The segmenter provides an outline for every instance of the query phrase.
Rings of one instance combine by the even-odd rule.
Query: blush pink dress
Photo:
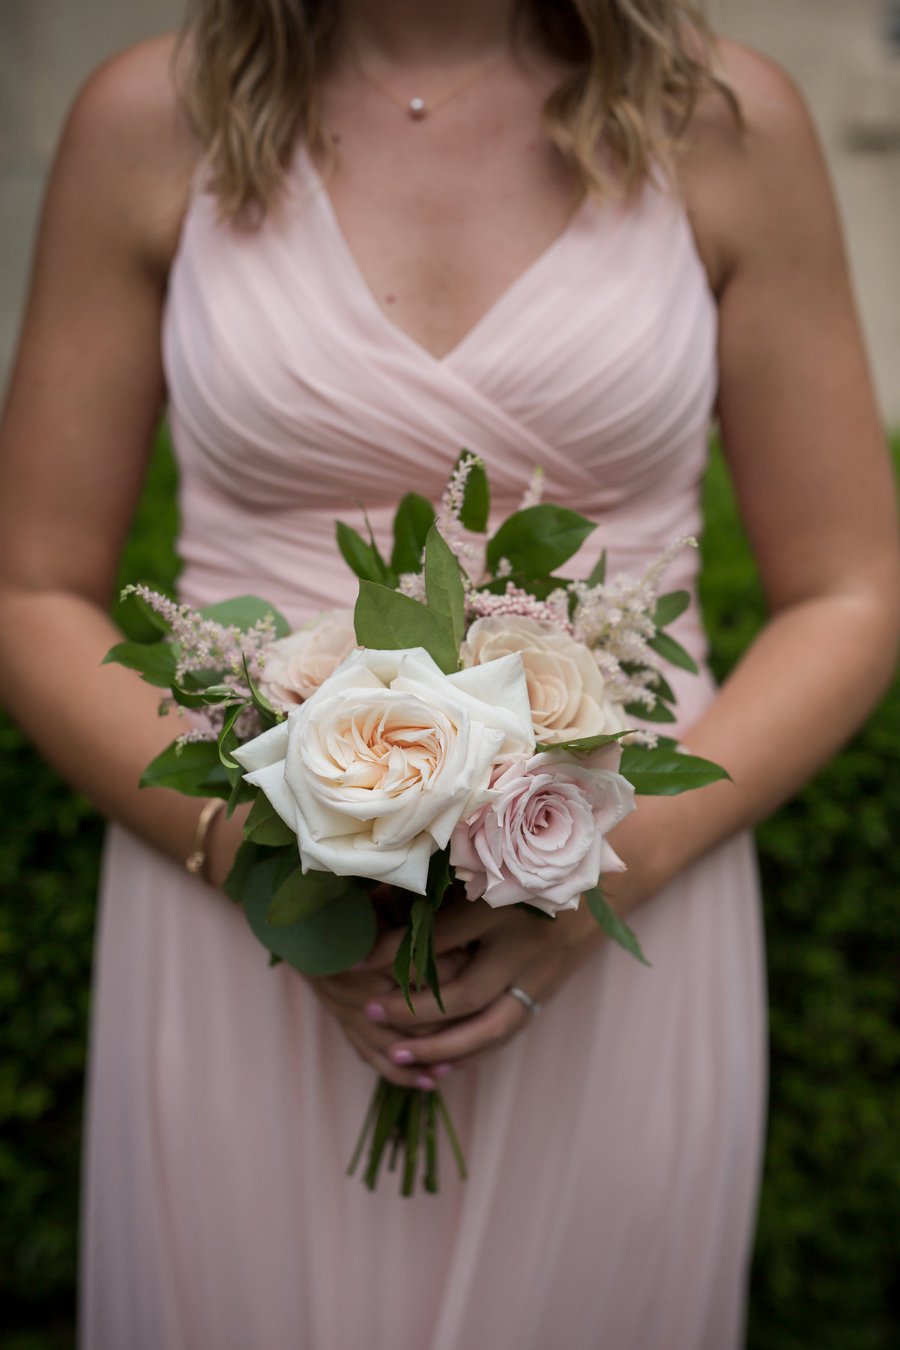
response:
[[[764,986],[759,904],[751,842],[739,836],[691,868],[632,917],[652,970],[610,945],[588,961],[515,1041],[450,1080],[445,1093],[463,1140],[471,1177],[460,1184],[446,1150],[440,1195],[401,1199],[390,1176],[374,1195],[344,1175],[374,1080],[300,977],[285,965],[272,970],[239,909],[121,830],[111,829],[105,862],[92,1034],[83,1243],[83,1350],[617,1350],[731,1350],[740,1344],[765,1107]],[[383,540],[398,498],[411,487],[436,500],[462,446],[485,457],[500,514],[515,508],[536,464],[546,469],[547,497],[596,517],[601,527],[578,562],[585,572],[604,543],[613,569],[637,569],[678,535],[700,533],[698,493],[716,384],[716,312],[682,205],[653,184],[628,208],[584,202],[560,237],[519,277],[449,354],[437,360],[389,321],[366,286],[309,159],[298,155],[283,209],[254,234],[221,227],[211,198],[193,197],[172,275],[163,335],[173,430],[181,474],[183,596],[198,603],[255,591],[299,623],[324,608],[353,604],[357,584],[334,547],[334,518],[360,523],[360,502]],[[712,679],[671,673],[686,726],[713,696]],[[693,606],[674,631],[702,662],[706,648],[700,618]],[[671,569],[670,586],[694,588],[697,552],[685,549]]]

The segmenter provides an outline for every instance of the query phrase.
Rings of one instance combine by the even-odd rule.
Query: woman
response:
[[[707,57],[701,28],[680,1],[346,0],[198,1],[176,72],[171,41],[144,44],[103,67],[74,107],[48,193],[29,312],[2,431],[2,665],[4,698],[51,758],[117,822],[107,851],[92,1049],[83,1332],[90,1350],[464,1348],[721,1350],[739,1343],[759,1159],[764,1085],[761,942],[747,827],[786,797],[852,732],[892,671],[899,573],[890,480],[826,179],[804,108],[786,78],[761,58],[723,42]],[[633,567],[697,523],[697,487],[713,400],[773,617],[717,697],[707,676],[677,680],[683,741],[729,768],[734,783],[642,806],[615,834],[628,869],[608,890],[655,962],[651,974],[606,945],[583,911],[546,922],[463,903],[440,917],[447,1017],[422,1002],[414,1025],[389,979],[390,935],[361,970],[320,982],[268,968],[242,918],[218,893],[241,828],[219,818],[203,841],[209,886],[183,870],[196,842],[198,807],[168,792],[138,793],[139,771],[170,737],[151,690],[100,660],[114,638],[104,610],[165,393],[182,470],[183,594],[193,602],[257,590],[298,620],[354,595],[332,553],[332,519],[363,499],[378,531],[409,484],[433,497],[463,444],[481,451],[507,510],[541,461],[551,497],[599,515],[614,565]],[[374,1197],[342,1175],[375,1067],[398,1083],[442,1084],[465,1140],[470,1181],[443,1176],[441,1196],[401,1201],[385,1183]],[[703,636],[693,609],[678,634],[701,657]],[[547,1006],[537,1021],[510,987]],[[695,582],[686,554],[672,585]]]

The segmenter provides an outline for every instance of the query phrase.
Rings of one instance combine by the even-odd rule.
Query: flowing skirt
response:
[[[296,971],[269,965],[239,909],[118,828],[111,829],[105,859],[90,1061],[81,1322],[82,1350],[553,1350],[726,1350],[740,1346],[763,1131],[765,1084],[765,999],[759,903],[751,842],[741,835],[704,858],[632,917],[652,970],[610,945],[595,954],[514,1041],[448,1081],[444,1092],[464,1144],[470,1180],[460,1183],[445,1146],[440,1194],[400,1198],[395,1177],[385,1173],[374,1195],[345,1173],[374,1080]]]

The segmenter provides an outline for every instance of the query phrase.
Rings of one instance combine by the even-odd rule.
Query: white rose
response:
[[[258,681],[261,692],[275,703],[287,708],[305,701],[332,674],[356,645],[353,610],[328,611],[316,617],[299,630],[273,642],[264,649],[264,661]]]
[[[481,618],[471,624],[460,652],[464,666],[475,666],[515,652],[521,655],[525,671],[535,733],[538,740],[546,744],[623,731],[629,726],[623,707],[609,698],[604,679],[589,649],[550,622],[512,615]]]
[[[532,754],[534,743],[526,684],[519,656],[445,676],[424,649],[396,651],[356,650],[287,720],[233,752],[249,782],[258,786],[297,836],[303,869],[366,877],[425,894],[430,854],[446,845],[459,819],[483,801],[495,760]]]

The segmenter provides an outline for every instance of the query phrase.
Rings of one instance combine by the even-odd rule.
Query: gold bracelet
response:
[[[185,862],[186,871],[191,874],[209,882],[205,869],[207,861],[206,844],[211,828],[226,804],[221,798],[211,798],[204,804],[198,819],[191,850]]]

